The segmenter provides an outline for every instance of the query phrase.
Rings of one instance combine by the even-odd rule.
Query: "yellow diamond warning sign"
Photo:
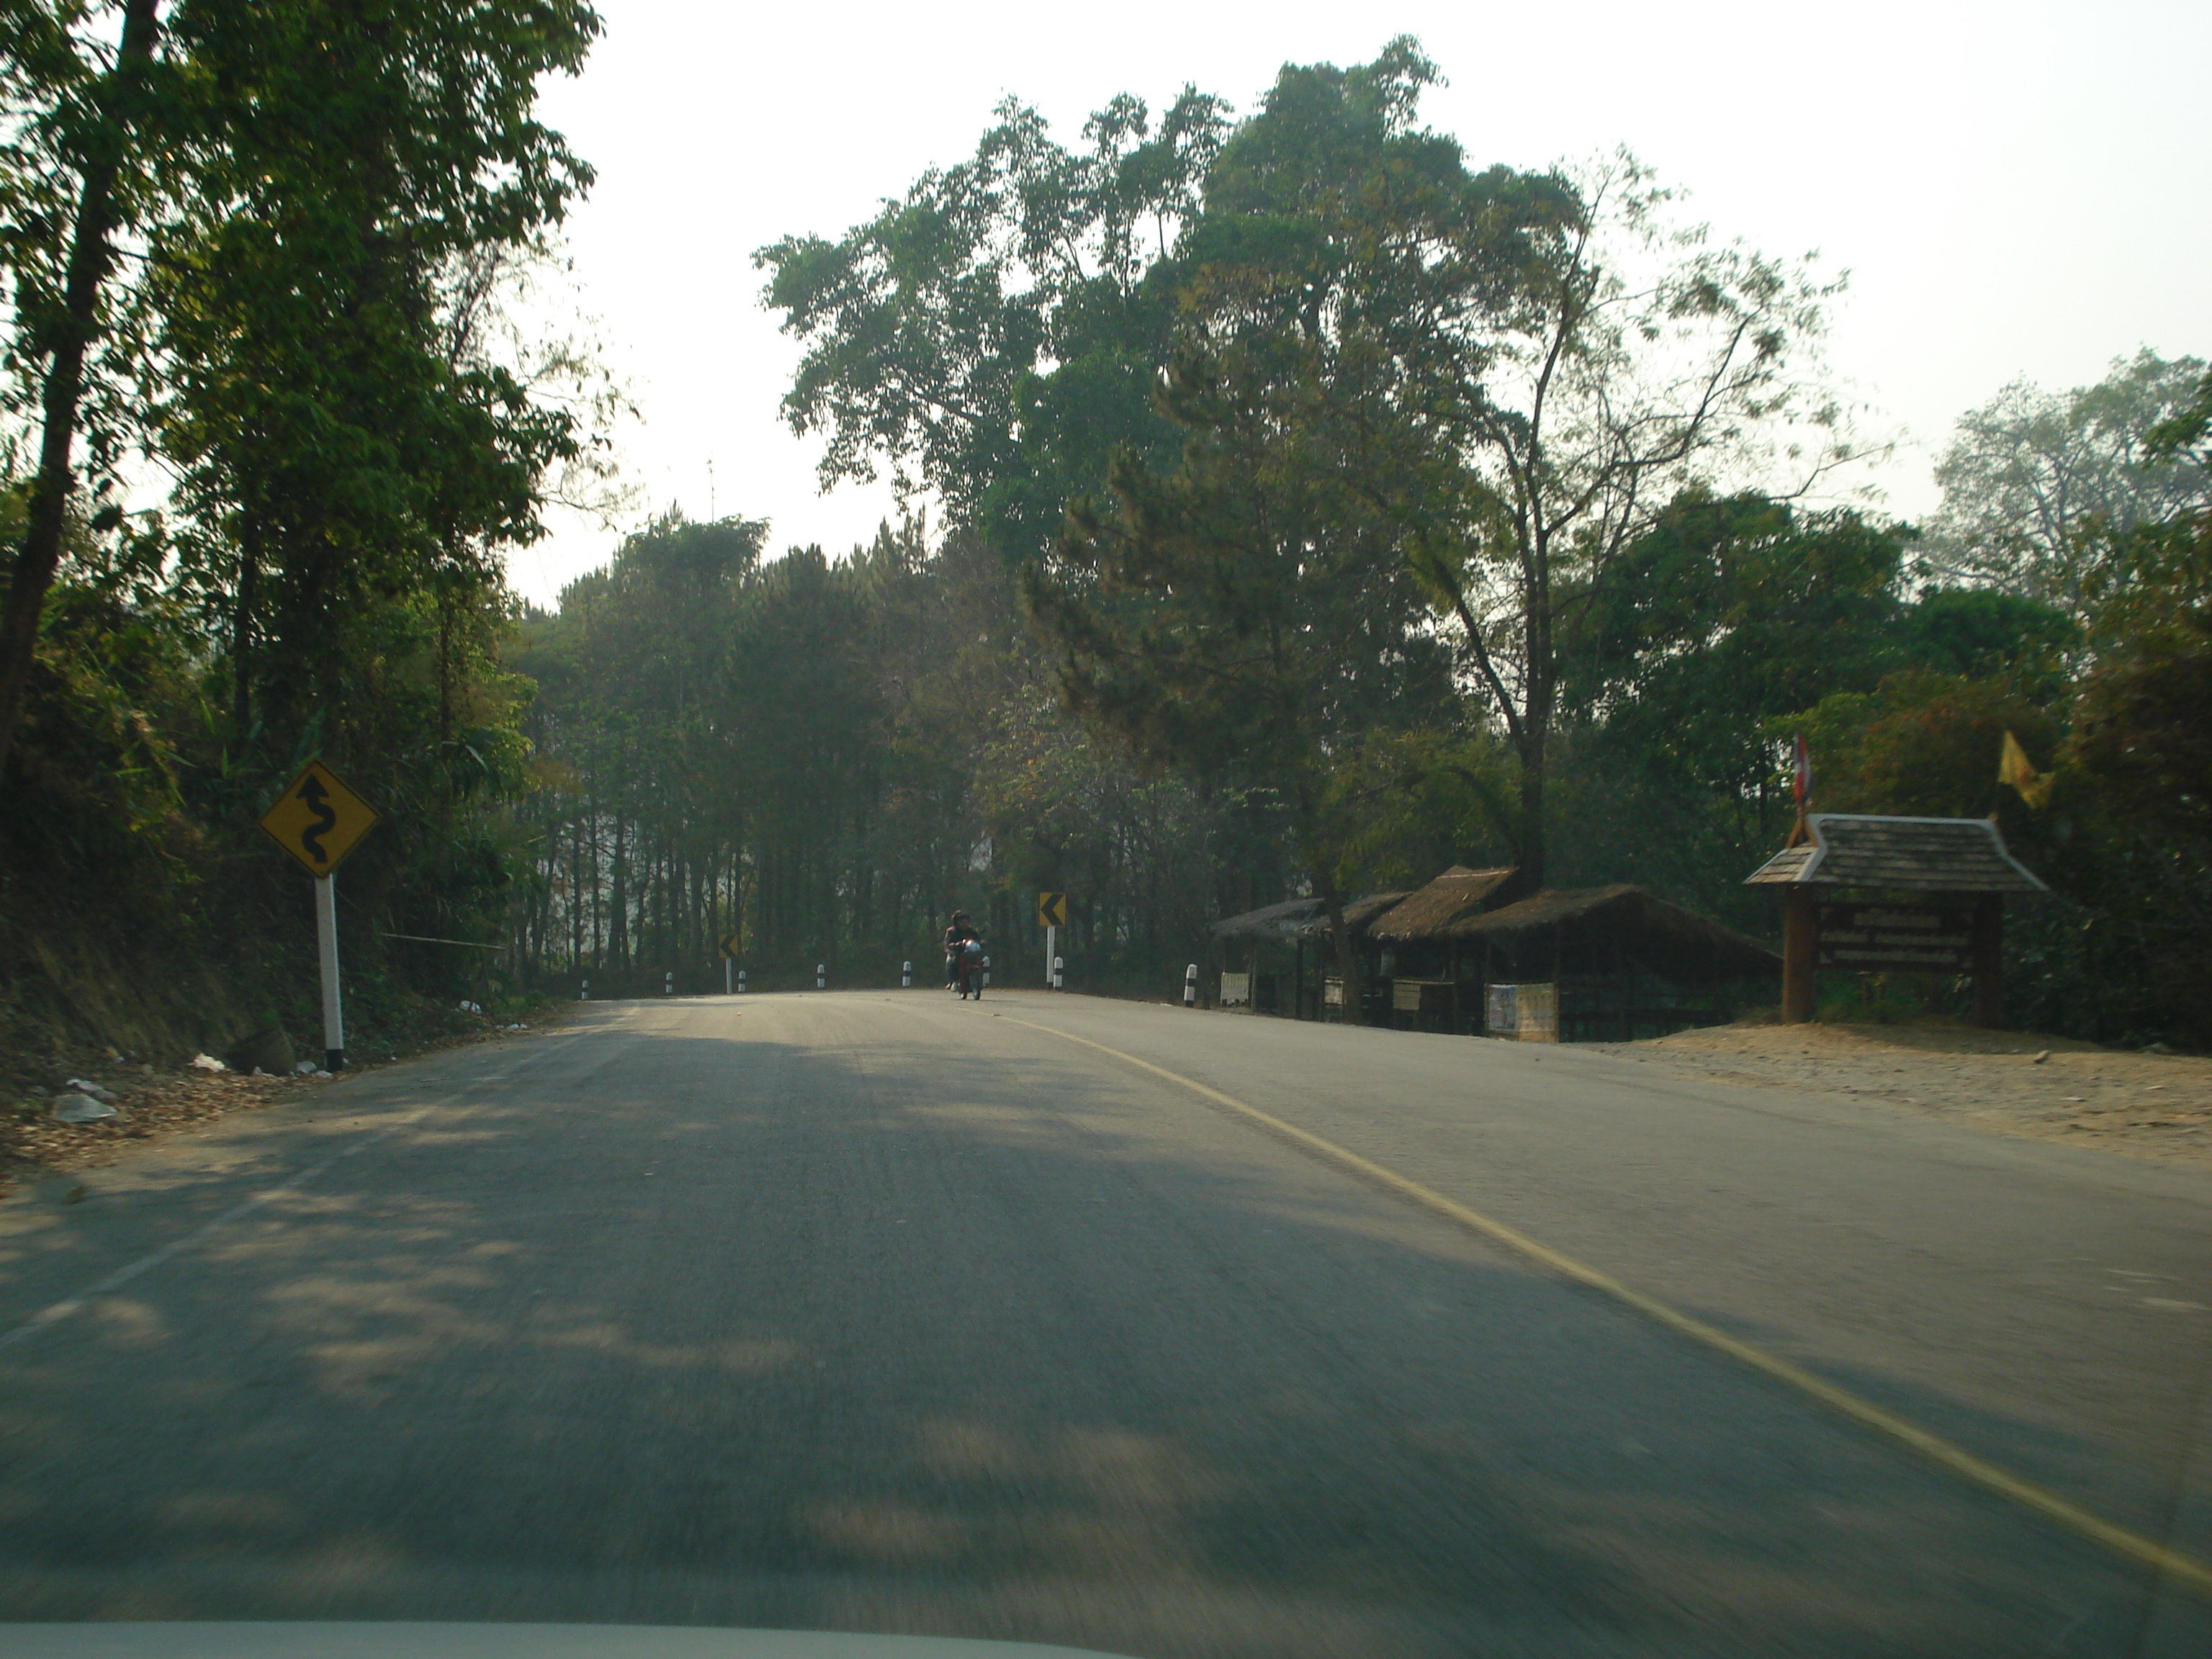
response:
[[[380,820],[380,815],[319,762],[312,762],[260,818],[260,826],[315,876],[328,876]]]

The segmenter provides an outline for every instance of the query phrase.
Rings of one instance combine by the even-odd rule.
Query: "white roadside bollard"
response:
[[[1053,957],[1052,988],[1057,991],[1064,989],[1064,958],[1056,955]]]
[[[590,994],[590,981],[586,977],[581,982],[579,1001],[587,1002],[591,1000]]]
[[[826,964],[817,963],[817,990],[826,989]]]
[[[738,994],[744,994],[746,990],[746,970],[739,969],[737,974],[737,990]]]
[[[913,981],[912,975],[913,965],[911,961],[902,962],[902,988],[911,988]]]
[[[667,970],[665,977],[664,995],[673,996],[673,982],[674,975],[672,970]]]
[[[1198,966],[1194,963],[1187,967],[1183,991],[1183,1006],[1188,1008],[1196,1007]]]
[[[982,959],[982,986],[988,988],[991,982],[991,957],[987,954]]]

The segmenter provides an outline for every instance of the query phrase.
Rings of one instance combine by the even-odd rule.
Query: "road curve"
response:
[[[2212,1559],[2212,1481],[2188,1467],[2208,1349],[2212,1188],[2199,1176],[1807,1098],[1682,1082],[1614,1057],[1018,993],[968,1006],[937,992],[851,993],[603,1005],[567,1030],[359,1076],[300,1108],[240,1116],[94,1175],[82,1204],[33,1194],[0,1206],[0,1618],[418,1619],[716,1624],[1002,1637],[1147,1656],[2189,1654],[2212,1651],[2212,1603],[1652,1319],[1207,1098],[1212,1090],[1514,1231],[2139,1535]]]

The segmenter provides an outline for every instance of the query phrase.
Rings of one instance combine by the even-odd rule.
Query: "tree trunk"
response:
[[[614,817],[610,885],[609,930],[607,952],[611,967],[625,971],[631,964],[626,853],[626,820],[618,811]]]
[[[1522,752],[1520,819],[1518,864],[1523,881],[1531,892],[1543,887],[1546,878],[1545,803],[1547,763],[1546,733],[1532,724]]]
[[[1364,995],[1357,947],[1346,921],[1342,897],[1330,872],[1318,872],[1314,879],[1320,890],[1331,931],[1332,951],[1337,960],[1343,995],[1339,1024],[1364,1024]],[[1321,1016],[1326,1021],[1325,975]]]
[[[108,240],[117,223],[113,194],[125,143],[121,121],[125,92],[150,63],[157,33],[157,0],[127,0],[117,58],[103,90],[101,118],[89,140],[65,280],[63,310],[41,343],[50,353],[42,392],[40,464],[27,502],[26,530],[15,556],[0,622],[0,771],[4,769],[21,714],[46,597],[59,565],[67,506],[73,483],[72,453],[87,351],[97,331],[98,301],[112,257]]]
[[[231,647],[233,678],[232,728],[236,739],[242,743],[251,726],[252,705],[251,659],[253,608],[257,598],[261,544],[258,525],[249,523],[242,530],[238,592],[234,599]]]
[[[1548,551],[1539,534],[1526,600],[1524,704],[1520,747],[1522,764],[1520,869],[1531,891],[1543,888],[1547,878],[1545,798],[1548,763],[1548,738],[1557,692],[1548,577]]]

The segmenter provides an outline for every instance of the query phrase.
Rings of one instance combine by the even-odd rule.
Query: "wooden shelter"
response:
[[[1318,976],[1309,988],[1306,956],[1313,939],[1310,929],[1319,921],[1322,955],[1327,952],[1328,927],[1324,901],[1317,896],[1285,900],[1220,921],[1209,929],[1212,939],[1221,950],[1224,975],[1244,975],[1244,1001],[1257,1012],[1288,1012],[1292,1018],[1319,1018],[1322,991]],[[1289,993],[1285,1007],[1283,966],[1285,955],[1289,957]],[[1242,964],[1237,970],[1227,967],[1232,958]],[[1347,921],[1358,906],[1347,906]]]
[[[1479,972],[1481,984],[1540,984],[1554,988],[1558,1036],[1560,1040],[1621,1038],[1726,1021],[1733,1016],[1732,996],[1739,990],[1771,987],[1783,960],[1758,942],[1629,884],[1574,890],[1552,890],[1449,923],[1441,933]]]
[[[1222,948],[1224,965],[1232,956],[1242,960],[1250,1005],[1257,1012],[1288,1012],[1293,1018],[1321,1019],[1341,1002],[1341,981],[1330,972],[1334,942],[1323,899],[1316,896],[1286,900],[1224,919],[1211,927],[1210,936]],[[1370,1005],[1376,1000],[1376,945],[1371,933],[1374,922],[1410,896],[1404,890],[1362,896],[1344,904],[1346,927],[1364,960]],[[1285,1008],[1281,969],[1284,951],[1290,956],[1290,993]],[[1313,975],[1307,975],[1309,951],[1312,956]]]
[[[1511,866],[1478,870],[1455,865],[1377,915],[1366,929],[1370,937],[1388,945],[1413,945],[1443,939],[1446,927],[1465,918],[1491,909],[1519,896],[1522,887],[1517,869]]]
[[[1364,991],[1358,1022],[1449,1032],[1480,1034],[1491,985],[1541,983],[1560,1037],[1632,1036],[1726,1020],[1735,992],[1756,985],[1765,997],[1783,961],[1765,946],[1629,884],[1529,894],[1516,868],[1454,866],[1417,890],[1365,895],[1346,904],[1343,916],[1361,959]],[[1322,901],[1310,896],[1267,906],[1215,923],[1212,937],[1243,964],[1224,977],[1258,1012],[1288,1012],[1298,1018],[1325,1018],[1343,1001],[1342,982],[1333,972],[1331,928]],[[1291,959],[1287,1009],[1279,964],[1285,951]]]
[[[1467,1009],[1480,1000],[1480,988],[1462,985],[1462,952],[1448,932],[1453,925],[1506,902],[1526,890],[1516,867],[1477,869],[1455,865],[1366,920],[1362,933],[1368,980],[1370,1021],[1450,1031],[1467,1029]]]
[[[1747,878],[1747,884],[1781,889],[1784,912],[1783,1018],[1796,1023],[1812,1018],[1818,970],[1968,974],[1975,985],[1976,1023],[1990,1027],[2002,1024],[2002,922],[2003,895],[2048,891],[2044,884],[2008,853],[1995,820],[1819,813],[1806,815],[1785,847]],[[1897,896],[1937,895],[1934,902]]]

